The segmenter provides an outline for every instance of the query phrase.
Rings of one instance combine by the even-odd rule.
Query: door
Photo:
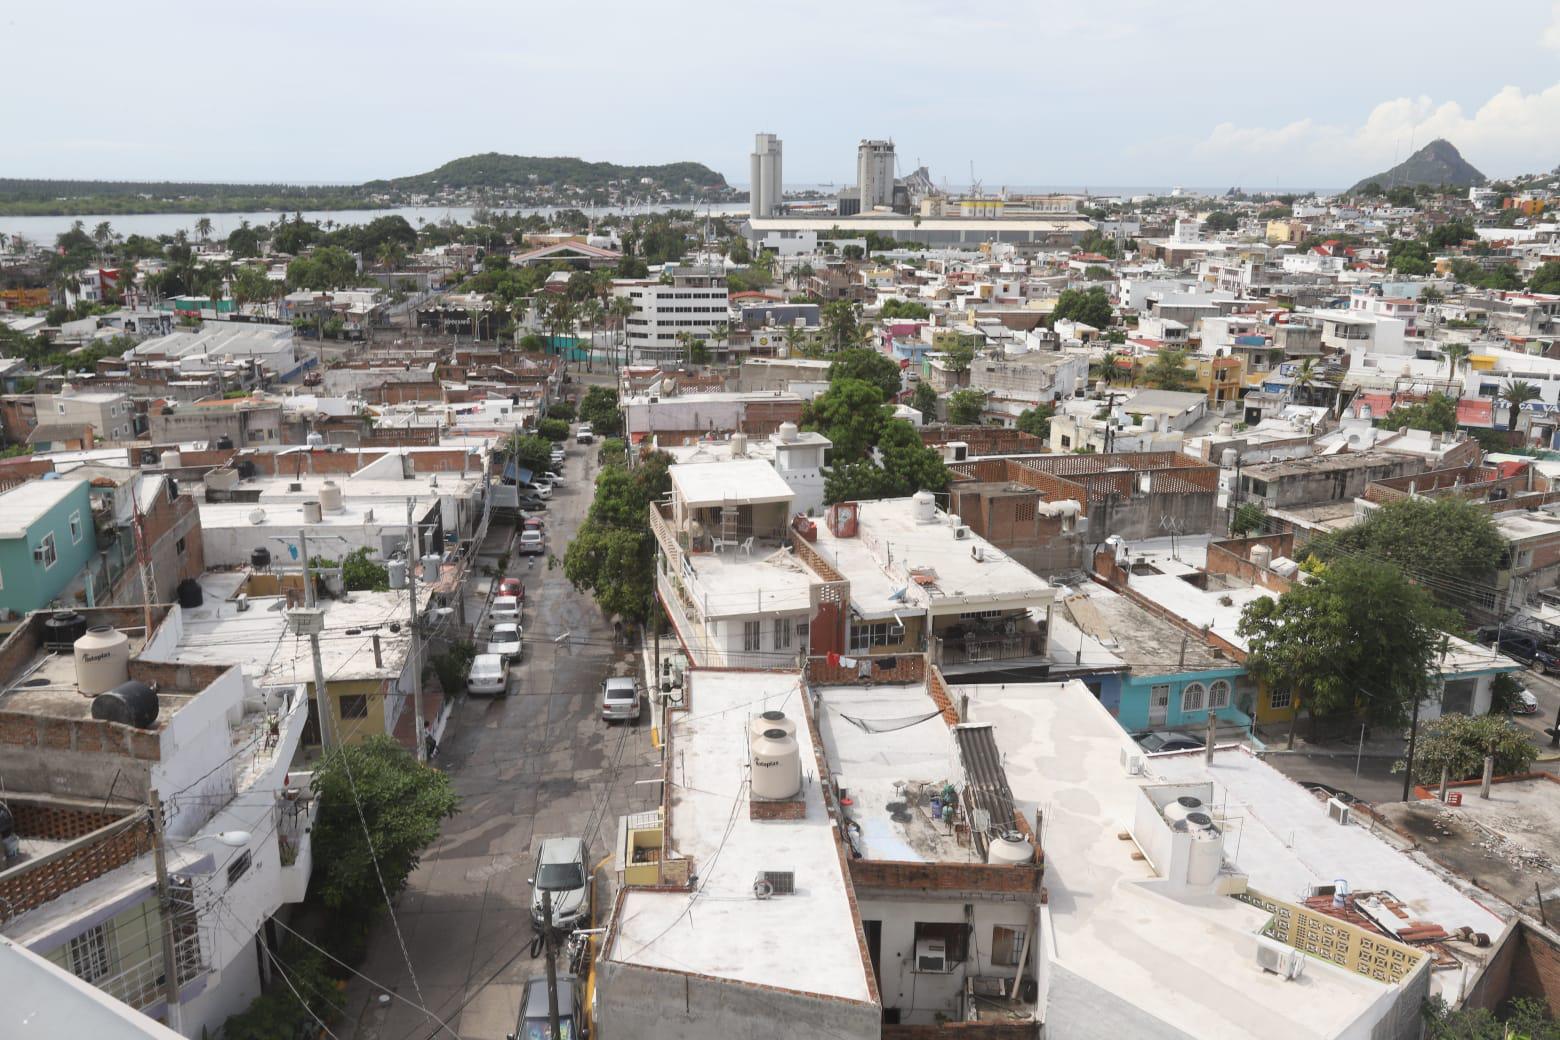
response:
[[[1150,728],[1163,726],[1166,722],[1170,695],[1170,686],[1165,684],[1151,686],[1148,719]]]
[[[882,922],[875,920],[863,920],[862,925],[877,987],[881,994],[881,974],[880,967]]]

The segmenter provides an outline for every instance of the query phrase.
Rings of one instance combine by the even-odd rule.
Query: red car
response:
[[[530,530],[545,531],[545,525],[542,519],[538,517],[527,517],[524,522],[522,530]]]
[[[498,596],[512,596],[523,602],[525,595],[525,590],[521,579],[514,577],[506,577],[500,581],[497,593]]]

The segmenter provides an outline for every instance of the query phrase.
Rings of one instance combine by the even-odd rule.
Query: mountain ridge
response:
[[[1351,194],[1360,193],[1374,181],[1383,191],[1394,187],[1445,186],[1465,188],[1484,185],[1489,179],[1464,159],[1454,145],[1445,139],[1437,138],[1415,152],[1401,163],[1383,172],[1362,179],[1349,190]]]

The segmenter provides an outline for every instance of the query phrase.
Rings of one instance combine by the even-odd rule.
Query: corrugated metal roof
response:
[[[997,745],[992,726],[988,724],[960,724],[954,731],[966,780],[964,797],[967,809],[983,809],[990,814],[992,830],[998,832],[1011,828],[1015,818],[1014,798],[1003,766],[1001,752]],[[986,850],[986,835],[972,829],[983,855]]]

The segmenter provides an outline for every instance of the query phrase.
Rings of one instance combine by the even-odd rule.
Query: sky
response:
[[[953,0],[789,0],[785,3],[588,0],[443,0],[437,3],[272,0],[260,5],[155,1],[76,0],[0,6],[8,86],[0,94],[0,177],[343,183],[422,172],[459,156],[490,151],[641,163],[698,160],[744,185],[755,131],[781,135],[786,184],[854,181],[858,139],[893,138],[903,174],[924,162],[938,183],[1005,185],[1339,188],[1383,169],[1438,136],[1492,178],[1551,169],[1560,163],[1560,1],[1350,0],[1298,4],[1253,0],[1013,0],[983,4]]]

